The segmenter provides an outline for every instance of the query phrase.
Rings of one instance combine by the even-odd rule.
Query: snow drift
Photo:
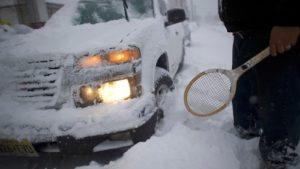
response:
[[[222,169],[238,169],[240,164],[235,154],[236,147],[234,146],[238,140],[233,137],[229,134],[222,131],[215,130],[209,131],[195,131],[181,124],[177,124],[170,132],[161,138],[155,137],[144,143],[140,143],[128,151],[123,158],[116,162],[112,162],[108,165],[103,167],[95,165],[94,166],[77,168],[78,169],[91,169],[95,168],[104,169],[124,169],[122,168],[131,169],[169,169]]]

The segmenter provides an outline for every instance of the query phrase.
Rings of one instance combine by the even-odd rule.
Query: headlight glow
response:
[[[131,76],[112,79],[111,81],[97,82],[75,86],[72,88],[73,92],[73,96],[74,102],[76,107],[85,107],[101,103],[108,104],[112,104],[124,101],[125,100],[138,97],[141,96],[142,92],[142,88],[140,84],[140,74],[136,74],[132,76]]]
[[[108,53],[108,60],[110,63],[119,64],[125,63],[127,62],[131,62],[129,61],[134,60],[140,58],[140,51],[137,49],[130,49],[126,50],[112,51]]]
[[[98,54],[97,55],[93,55],[85,57],[79,60],[78,65],[79,67],[83,68],[94,67],[99,66],[102,62],[102,56]]]
[[[124,80],[115,81],[104,83],[99,89],[98,87],[98,92],[99,96],[103,102],[104,103],[111,103],[127,99],[128,98],[131,96],[131,91],[130,84],[128,79],[124,79]]]
[[[95,99],[96,93],[92,87],[90,86],[83,86],[80,88],[81,98],[88,102],[93,102]]]

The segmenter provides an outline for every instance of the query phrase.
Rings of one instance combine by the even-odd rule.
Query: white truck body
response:
[[[128,22],[124,19],[115,20],[103,23],[75,25],[71,22],[78,5],[78,0],[67,4],[55,14],[47,23],[45,27],[25,35],[19,35],[0,43],[0,58],[2,78],[0,85],[0,139],[14,139],[21,140],[26,139],[32,143],[49,142],[56,142],[58,137],[69,135],[78,139],[100,135],[104,135],[136,128],[142,125],[149,120],[157,109],[153,93],[155,70],[158,65],[163,63],[158,63],[164,56],[166,60],[165,67],[173,79],[184,54],[184,29],[182,23],[173,24],[169,26],[165,26],[167,18],[159,5],[159,0],[153,0],[153,16],[142,19],[132,19]],[[142,90],[141,96],[112,104],[102,103],[83,108],[75,108],[73,101],[72,88],[87,83],[100,82],[134,75],[139,73]],[[140,50],[141,58],[133,62],[115,65],[110,65],[81,69],[76,69],[76,61],[80,58],[103,51],[107,51],[119,49],[126,49],[133,46]],[[34,80],[40,82],[35,84]]]

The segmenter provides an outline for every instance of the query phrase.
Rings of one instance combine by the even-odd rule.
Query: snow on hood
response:
[[[134,32],[143,30],[149,26],[154,23],[155,19],[151,18],[150,19],[140,20],[133,20],[129,22],[125,20],[119,20],[103,23],[96,24],[94,25],[88,24],[73,26],[69,26],[56,28],[50,27],[46,27],[39,30],[36,30],[26,35],[21,35],[6,41],[4,43],[0,43],[0,57],[9,56],[13,56],[18,58],[48,53],[57,53],[68,54],[79,53],[91,50],[100,49],[104,49],[118,46],[122,46],[122,40],[128,37]]]

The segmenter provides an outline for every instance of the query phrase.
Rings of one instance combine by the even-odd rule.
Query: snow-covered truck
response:
[[[146,140],[154,133],[157,121],[163,116],[162,106],[167,92],[173,88],[173,79],[183,61],[184,53],[184,30],[185,12],[181,9],[167,10],[164,0],[74,0],[67,4],[61,9],[46,23],[45,27],[25,35],[18,35],[0,43],[1,74],[0,91],[0,155],[36,155],[40,153],[90,153],[130,146],[140,141]]]

